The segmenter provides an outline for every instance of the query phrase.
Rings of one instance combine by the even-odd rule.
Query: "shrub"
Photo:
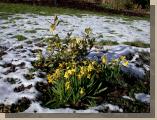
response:
[[[141,6],[143,10],[144,9],[151,7],[150,6],[150,0],[134,0],[132,1],[136,4],[138,4],[138,6]]]
[[[134,4],[133,3],[131,0],[127,0],[129,1],[126,1],[124,5],[126,9],[130,10],[133,9]]]

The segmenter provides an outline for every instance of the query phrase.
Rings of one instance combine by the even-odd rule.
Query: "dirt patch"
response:
[[[26,88],[23,84],[21,86],[14,88],[14,92],[21,92],[27,89],[30,89],[32,86],[32,84],[27,86]]]
[[[15,104],[9,105],[0,104],[0,113],[13,113],[22,112],[26,110],[28,107],[29,109],[29,107],[31,103],[31,102],[28,98],[24,97],[22,97],[22,98],[18,100]]]

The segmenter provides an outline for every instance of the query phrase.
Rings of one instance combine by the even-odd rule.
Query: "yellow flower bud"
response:
[[[80,94],[83,95],[84,93],[84,89],[82,87],[80,90]]]
[[[101,59],[103,64],[106,64],[107,62],[107,57],[106,56],[102,56]]]

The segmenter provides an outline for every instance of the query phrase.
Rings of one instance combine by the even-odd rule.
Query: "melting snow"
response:
[[[29,69],[33,68],[30,62],[36,59],[35,55],[30,51],[39,48],[45,53],[45,47],[38,47],[33,43],[39,42],[38,38],[45,38],[51,36],[49,29],[50,23],[47,21],[51,21],[52,16],[44,16],[32,14],[17,14],[12,16],[7,20],[0,20],[0,46],[5,46],[9,49],[6,50],[7,54],[2,56],[2,60],[0,60],[0,103],[9,104],[15,103],[19,98],[23,97],[27,97],[33,101],[35,98],[38,93],[34,86],[37,81],[46,81],[37,77],[35,72],[35,78],[30,80],[26,80],[26,79],[23,75],[28,73]],[[73,32],[73,35],[82,36],[82,33],[86,27],[91,27],[95,36],[97,37],[97,40],[112,40],[120,42],[128,41],[140,40],[150,44],[150,33],[149,29],[150,25],[150,22],[143,20],[138,20],[126,21],[120,17],[102,16],[83,15],[82,17],[73,16],[65,15],[59,15],[59,19],[63,20],[57,28],[56,34],[57,32],[61,37],[65,37],[68,32]],[[40,113],[46,112],[57,113],[67,112],[74,113],[72,112],[81,113],[98,113],[97,109],[109,107],[110,110],[115,111],[123,112],[123,110],[116,105],[106,104],[85,110],[74,110],[69,108],[63,109],[55,109],[49,110],[51,109],[41,107],[39,103],[35,102],[32,102],[31,106],[24,112],[32,112],[36,111]],[[130,52],[135,52],[136,50],[140,51],[144,50],[150,52],[150,48],[146,49],[126,46],[127,45],[120,45],[116,46],[104,46],[103,50],[108,49],[110,50],[106,54],[109,59],[116,58],[121,55],[125,55]],[[6,72],[11,68],[2,66],[8,62],[14,65],[18,65],[22,63],[23,61],[25,64],[24,68],[16,67],[15,71],[4,74]],[[141,94],[136,94],[136,98],[144,102],[149,102],[151,96],[140,93]],[[19,86],[23,84],[25,87],[32,84],[33,88],[25,90],[21,92],[14,92],[14,88]],[[128,64],[132,71],[142,76],[144,73],[142,69],[136,68],[134,65]],[[5,81],[3,81],[8,78],[16,78],[20,81],[14,84],[11,84]],[[24,41],[18,41],[13,37],[16,35],[22,35],[28,39]],[[97,59],[96,53],[100,58],[104,53],[91,52],[88,57],[93,57],[93,56]],[[35,30],[37,31],[34,33],[25,32],[30,30]],[[24,46],[20,50],[15,48],[20,45]],[[24,42],[29,41],[27,40],[34,42],[29,45]],[[2,30],[3,26],[8,27]],[[19,17],[22,19],[13,19]]]
[[[149,103],[150,103],[150,95],[143,93],[136,93],[135,96],[136,99],[142,102]]]

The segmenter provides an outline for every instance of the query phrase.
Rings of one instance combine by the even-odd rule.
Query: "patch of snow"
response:
[[[105,108],[109,108],[109,110],[114,111],[115,111],[123,112],[123,109],[116,105],[108,104],[104,104],[100,105],[96,107],[95,108],[95,109],[100,110],[104,110]]]
[[[34,102],[33,102],[30,107],[26,110],[25,109],[24,113],[31,113],[35,112],[40,113],[97,113],[99,112],[93,109],[81,110],[75,110],[70,108],[66,108],[54,109],[45,108],[40,105],[40,103]]]
[[[143,93],[135,93],[135,98],[140,101],[142,102],[149,103],[150,103],[150,95]]]
[[[136,66],[134,63],[129,63],[127,67],[123,66],[121,68],[122,71],[126,73],[130,73],[132,75],[139,78],[143,78],[145,74],[145,72],[143,68],[137,67]]]
[[[69,108],[65,108],[53,109],[45,108],[40,105],[41,104],[37,102],[33,102],[30,107],[26,110],[25,109],[24,113],[31,113],[35,112],[40,113],[99,113],[98,110],[103,110],[107,108],[111,111],[116,111],[123,112],[123,109],[119,108],[119,106],[110,104],[103,104],[96,107],[92,107],[88,109],[84,110],[76,110]]]
[[[122,96],[122,98],[132,100],[130,101],[134,101],[134,99],[128,96]]]
[[[41,49],[43,53],[47,53],[45,47],[39,47],[35,46],[35,42],[39,42],[39,38],[46,38],[51,37],[52,34],[49,31],[50,23],[47,21],[51,21],[52,16],[46,16],[31,14],[16,14],[11,16],[6,20],[0,20],[0,46],[7,46],[8,50],[6,50],[7,54],[2,56],[2,60],[0,60],[0,103],[3,103],[7,105],[14,103],[22,97],[27,97],[33,101],[38,93],[34,86],[37,81],[42,81],[47,82],[44,79],[37,77],[37,73],[35,73],[35,78],[30,80],[26,80],[26,78],[22,75],[29,73],[29,69],[32,68],[31,61],[36,60],[36,55],[30,51],[36,49]],[[150,33],[149,29],[150,25],[150,22],[143,20],[139,20],[127,21],[119,17],[106,16],[86,15],[86,14],[81,17],[66,15],[59,15],[59,19],[63,21],[57,28],[55,32],[59,34],[62,38],[66,36],[68,32],[72,32],[73,36],[83,36],[82,32],[84,32],[85,27],[91,27],[93,30],[93,34],[96,38],[97,41],[104,40],[110,40],[117,41],[120,43],[124,41],[129,41],[140,40],[150,44]],[[129,53],[135,53],[135,51],[146,51],[150,52],[150,48],[143,48],[133,47],[125,45],[118,45],[116,46],[103,46],[102,51],[97,51],[99,50],[93,48],[91,52],[88,57],[92,59],[99,60],[104,53],[110,60],[120,57],[121,55],[125,55]],[[101,105],[95,108],[91,108],[86,110],[74,110],[69,108],[63,109],[55,109],[49,110],[51,109],[41,107],[39,103],[33,102],[29,108],[24,112],[34,112],[35,110],[40,113],[48,112],[53,113],[67,113],[65,112],[72,113],[74,112],[79,113],[98,113],[97,109],[102,108],[102,109],[108,107],[112,111],[116,111],[123,112],[122,109],[115,105],[107,104]],[[8,71],[11,67],[4,68],[3,65],[7,63],[11,63],[14,65],[18,65],[22,63],[23,61],[25,64],[24,68],[16,67],[16,71],[8,73],[7,75],[3,74],[4,72]],[[142,76],[144,74],[142,69],[136,67],[132,64],[129,63],[129,70],[131,69],[132,72]],[[14,92],[14,88],[19,86],[23,84],[25,87],[32,84],[32,88],[25,90],[21,92]],[[14,84],[3,81],[8,78],[15,78],[19,79],[21,83],[18,82]],[[15,35],[21,35],[25,36],[28,40],[20,41],[16,41]],[[26,30],[35,30],[37,33],[27,33]],[[29,40],[33,42],[33,43],[29,45],[24,42]],[[20,45],[24,47],[21,49],[17,49],[15,48]],[[17,17],[21,17],[21,19],[13,19]],[[6,26],[6,29],[2,29],[2,26]],[[148,100],[149,96],[147,96],[147,99],[143,99],[144,101]],[[139,99],[141,95],[137,95],[138,100]],[[21,52],[21,50],[25,50],[25,52]],[[108,52],[102,52],[108,50]],[[98,37],[101,35],[102,37]]]
[[[106,55],[109,62],[114,59],[116,59],[120,57],[121,56],[125,56],[129,54],[130,53],[135,54],[135,55],[132,60],[132,61],[129,61],[129,63],[127,67],[122,66],[121,69],[124,72],[129,73],[137,77],[142,78],[144,77],[145,73],[144,69],[136,66],[134,63],[130,63],[135,60],[139,55],[136,52],[138,51],[139,52],[144,50],[148,52],[149,52],[150,48],[144,49],[146,48],[139,48],[126,45],[117,45],[115,46],[108,47],[107,46],[108,50],[106,53],[100,52],[95,52],[93,51],[88,54],[87,58],[95,60],[100,61],[102,56],[105,55]],[[96,48],[92,49],[95,50],[95,49]],[[103,47],[105,48],[105,46]],[[105,50],[107,49],[103,49]]]

